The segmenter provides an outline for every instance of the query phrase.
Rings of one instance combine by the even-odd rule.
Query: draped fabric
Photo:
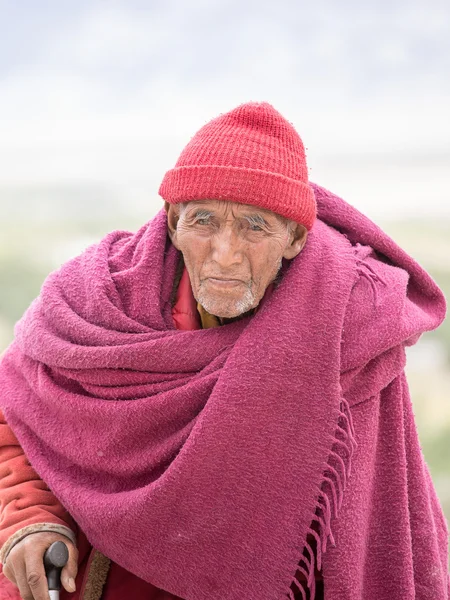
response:
[[[359,453],[351,406],[378,395],[402,375],[405,345],[415,342],[422,331],[437,327],[446,312],[444,298],[430,277],[368,219],[337,197],[315,185],[319,214],[302,252],[291,262],[278,286],[255,315],[214,329],[176,331],[171,314],[171,291],[179,254],[168,240],[166,218],[163,211],[136,233],[114,232],[48,277],[39,296],[16,327],[16,338],[1,362],[2,408],[33,467],[75,519],[94,547],[124,568],[160,588],[187,600],[293,599],[296,587],[306,594],[298,574],[306,576],[310,596],[314,597],[314,567],[323,563],[326,597],[332,599],[333,585],[349,586],[355,572],[360,574],[361,595],[353,598],[385,598],[363,573],[372,558],[376,559],[376,574],[408,556],[416,567],[417,548],[403,538],[398,554],[386,551],[380,558],[379,547],[365,529],[352,527],[351,509],[370,510],[372,524],[387,509],[384,505],[361,506],[362,498],[352,491],[352,456],[365,481],[376,484],[390,450],[384,438],[378,439],[376,455]],[[441,541],[420,568],[435,571],[435,598],[442,598],[447,583],[444,536],[445,524],[442,517],[433,523]],[[333,536],[333,522],[345,540],[351,532],[360,551],[355,565],[347,561],[352,551]],[[401,523],[400,531],[412,531],[415,516],[408,508],[409,495],[397,498],[399,515],[409,514],[410,522]],[[414,573],[405,575],[404,598],[414,598]],[[388,403],[383,410],[395,429],[399,416]],[[417,478],[418,494],[431,492],[432,482]],[[402,441],[405,456],[415,449],[413,433]],[[341,561],[346,567],[338,582],[332,568]],[[408,461],[397,467],[407,479]],[[340,510],[349,511],[345,521],[340,520]],[[326,570],[332,583],[327,592]],[[337,551],[334,564],[326,562]],[[411,430],[414,421],[404,416]],[[315,549],[306,540],[315,538]]]

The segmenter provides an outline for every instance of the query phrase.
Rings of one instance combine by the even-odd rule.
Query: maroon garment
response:
[[[293,585],[303,589],[298,573],[304,573],[312,598],[315,594],[314,568],[323,565],[326,600],[446,599],[448,593],[447,528],[421,453],[404,376],[405,346],[416,342],[422,332],[437,327],[445,316],[445,300],[434,282],[415,262],[367,218],[335,196],[315,186],[319,212],[304,249],[290,265],[277,289],[254,317],[211,330],[174,331],[169,295],[178,254],[167,243],[164,214],[134,235],[117,231],[51,276],[16,331],[16,340],[1,363],[5,415],[37,472],[46,481],[95,546],[127,570],[187,600],[264,600],[294,598]],[[53,433],[56,426],[61,436],[56,445]]]
[[[177,597],[148,583],[129,572],[116,563],[113,563],[110,570],[102,595],[102,600],[121,600],[128,598],[135,600],[175,600]],[[74,595],[67,595],[68,600]],[[60,600],[64,600],[62,596]]]

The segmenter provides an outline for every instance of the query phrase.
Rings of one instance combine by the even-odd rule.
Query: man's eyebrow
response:
[[[267,225],[268,223],[260,213],[251,213],[253,214],[244,215],[245,218],[251,222],[258,225]]]
[[[206,218],[212,216],[213,212],[210,210],[200,208],[192,207],[192,209],[189,213],[189,216],[193,218]]]

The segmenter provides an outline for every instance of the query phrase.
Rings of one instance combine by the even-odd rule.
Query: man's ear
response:
[[[283,254],[283,257],[287,259],[293,259],[300,253],[306,242],[308,233],[308,230],[301,224],[292,222],[292,228],[290,234],[290,241]]]
[[[180,211],[180,204],[171,204],[165,201],[164,205],[167,215],[168,234],[174,246],[178,249],[177,240],[177,224],[179,219]]]

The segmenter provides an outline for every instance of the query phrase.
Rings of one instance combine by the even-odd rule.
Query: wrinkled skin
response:
[[[308,230],[302,225],[285,219],[277,214],[254,206],[229,201],[203,200],[174,205],[166,203],[165,207],[168,215],[168,229],[172,242],[182,253],[190,279],[194,297],[209,313],[221,318],[230,319],[235,318],[258,306],[268,286],[275,278],[281,266],[282,259],[292,259],[299,254],[306,242]]]
[[[61,534],[50,532],[37,532],[28,535],[14,546],[10,552],[3,567],[3,572],[6,577],[19,588],[22,600],[49,600],[48,588],[43,559],[46,550],[56,541],[62,541],[67,545],[69,552],[69,560],[61,572],[61,584],[69,592],[75,592],[75,580],[78,568],[78,550],[68,538]]]

